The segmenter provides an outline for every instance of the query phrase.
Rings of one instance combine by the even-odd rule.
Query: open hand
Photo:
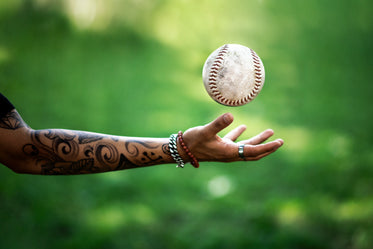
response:
[[[235,142],[242,133],[246,130],[246,126],[242,125],[234,129],[222,138],[217,134],[230,125],[233,121],[233,114],[227,113],[220,116],[209,124],[188,129],[183,135],[185,143],[186,143],[190,150],[199,161],[211,161],[228,162],[248,160],[258,160],[276,151],[284,143],[282,139],[278,139],[262,144],[274,134],[273,130],[268,129],[249,139],[241,141],[237,143]],[[244,146],[240,157],[239,153],[239,147],[240,145]]]

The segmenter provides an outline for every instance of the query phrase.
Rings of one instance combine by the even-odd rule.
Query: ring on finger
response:
[[[244,152],[244,146],[246,145],[242,144],[240,145],[239,145],[238,149],[238,153],[240,158],[245,159]]]

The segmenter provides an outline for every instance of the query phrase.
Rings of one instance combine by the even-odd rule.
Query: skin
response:
[[[169,151],[168,138],[148,138],[117,136],[81,131],[57,129],[34,130],[27,125],[17,111],[14,109],[0,120],[0,162],[17,173],[52,175],[66,175],[96,173],[172,163],[176,164]],[[258,160],[274,152],[283,145],[283,140],[279,139],[265,143],[263,143],[275,133],[270,129],[266,130],[250,139],[235,143],[239,136],[246,130],[246,126],[242,125],[232,130],[224,137],[217,136],[219,132],[229,126],[233,121],[233,114],[227,113],[220,116],[209,124],[191,128],[184,132],[183,139],[189,149],[200,162],[206,161],[229,162],[244,160]],[[183,151],[178,140],[178,151],[185,162],[190,162],[189,156]],[[245,144],[244,151],[245,159],[239,158],[238,149],[239,144]]]

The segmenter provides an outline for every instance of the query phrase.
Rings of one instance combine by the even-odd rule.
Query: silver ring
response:
[[[240,158],[245,159],[244,152],[244,146],[246,145],[242,144],[240,146],[239,144],[238,153]]]

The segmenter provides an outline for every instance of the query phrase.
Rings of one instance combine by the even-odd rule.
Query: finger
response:
[[[275,152],[280,147],[278,147],[274,149],[268,152],[267,152],[255,157],[250,157],[244,159],[246,160],[255,161],[260,160],[260,159],[265,157]]]
[[[276,147],[272,150],[264,153],[256,157],[249,159],[250,160],[258,160],[269,155],[270,154],[271,154],[276,151],[283,145],[283,140],[281,139],[276,140],[280,143],[280,146]]]
[[[244,147],[244,156],[247,157],[256,157],[273,150],[277,150],[278,148],[282,146],[283,142],[281,139],[279,139],[265,144],[255,145],[249,145]]]
[[[240,142],[240,143],[254,145],[260,144],[264,142],[274,134],[273,130],[269,129],[268,129],[251,138]]]
[[[246,126],[244,125],[242,125],[238,127],[229,132],[225,137],[224,135],[224,138],[229,139],[232,141],[236,141],[239,136],[246,130]]]
[[[233,122],[233,115],[229,113],[227,113],[220,116],[216,119],[210,123],[204,126],[202,131],[204,136],[209,137],[215,136],[215,135],[228,126]]]

